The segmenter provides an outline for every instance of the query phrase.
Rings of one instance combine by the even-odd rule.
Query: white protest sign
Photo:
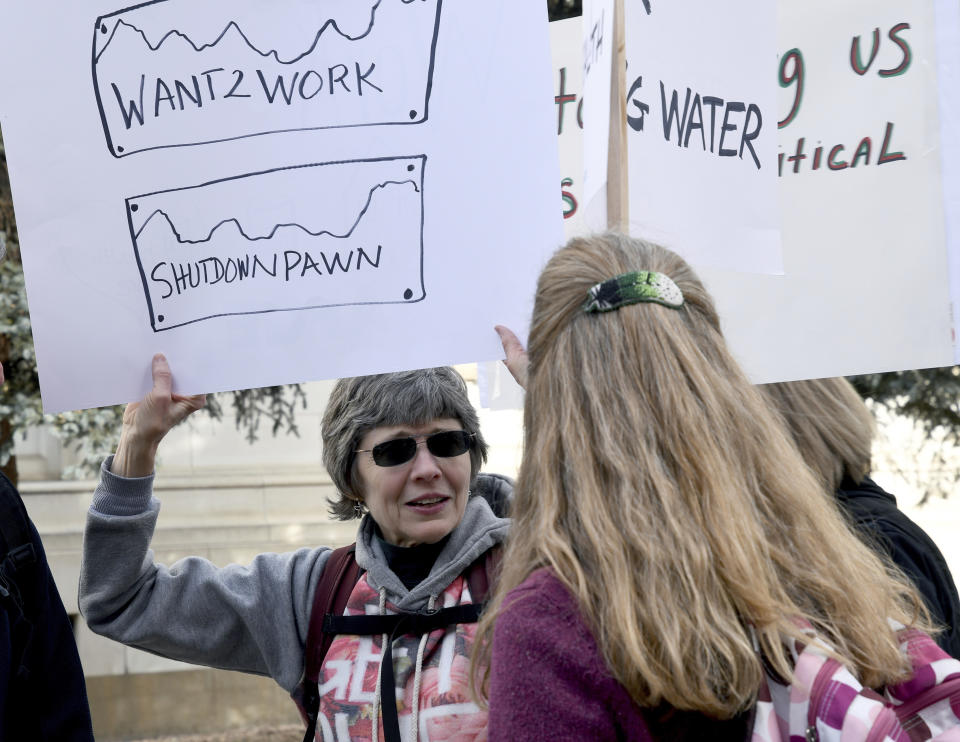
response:
[[[564,233],[566,238],[586,232],[589,228],[584,219],[585,200],[584,179],[584,153],[583,120],[585,101],[583,94],[583,73],[581,61],[582,27],[580,18],[576,17],[550,22],[550,39],[554,76],[554,97],[556,124],[555,130],[557,137],[561,174],[561,196],[564,220]]]
[[[149,359],[158,350],[168,355],[181,393],[244,388],[501,357],[493,324],[526,325],[534,279],[545,258],[563,240],[554,103],[529,91],[551,89],[547,11],[542,5],[492,0],[480,8],[443,0],[296,0],[158,0],[127,8],[83,0],[67,3],[39,0],[29,3],[3,2],[0,37],[0,115],[13,187],[45,410],[49,412],[139,399],[149,387]]]
[[[950,264],[950,283],[953,308],[955,353],[953,362],[960,363],[960,345],[957,341],[956,332],[960,324],[960,137],[956,136],[960,128],[960,5],[950,0],[935,0],[935,21],[937,37],[937,72],[939,83],[939,97],[941,144],[941,161],[943,181],[945,213],[945,233]]]
[[[627,97],[630,232],[672,248],[694,264],[765,273],[782,273],[776,186],[776,88],[770,77],[776,50],[777,6],[767,0],[751,0],[732,6],[710,0],[683,3],[646,0],[626,3]]]
[[[603,232],[608,226],[607,203],[606,195],[611,107],[611,77],[614,54],[614,0],[584,0],[582,21],[583,43],[582,55],[583,63],[584,114],[585,126],[583,164],[585,217],[590,229]]]
[[[550,40],[554,72],[554,102],[556,109],[556,132],[559,149],[561,173],[560,193],[564,219],[564,233],[566,239],[592,231],[584,218],[584,157],[582,75],[582,47],[583,39],[581,18],[575,17],[550,22]],[[497,410],[523,408],[523,392],[500,361],[479,363],[478,382],[482,406]],[[520,325],[510,327],[525,340],[530,317],[528,313]],[[530,94],[535,94],[536,89],[531,85]]]
[[[863,0],[841,4],[820,0],[783,0],[779,15],[780,136],[779,169],[785,277],[759,276],[704,269],[699,270],[717,300],[725,332],[737,354],[756,382],[775,381],[948,365],[953,358],[950,298],[948,291],[934,15],[932,0]]]
[[[784,276],[767,276],[699,266],[698,271],[714,294],[731,347],[755,381],[763,382],[947,365],[954,357],[948,273],[955,284],[954,296],[960,299],[960,142],[956,135],[960,106],[960,9],[947,0],[858,2],[842,10],[834,4],[783,0],[779,11],[778,60],[767,67],[767,75],[780,81],[778,106],[771,120],[781,122],[776,165],[783,223]],[[574,67],[581,50],[571,47],[557,66]],[[953,302],[953,311],[960,325],[960,300]],[[668,172],[658,176],[666,184],[674,177]],[[628,114],[640,110],[628,100]],[[953,246],[948,270],[946,247]]]

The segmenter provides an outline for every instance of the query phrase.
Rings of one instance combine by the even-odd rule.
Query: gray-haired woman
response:
[[[486,738],[486,713],[471,702],[467,669],[474,631],[470,608],[473,603],[466,570],[505,539],[509,521],[494,514],[486,500],[504,502],[512,489],[505,478],[478,474],[488,451],[462,378],[449,367],[340,380],[329,399],[322,426],[324,462],[339,492],[330,512],[342,519],[361,518],[354,559],[364,572],[350,594],[345,615],[361,618],[335,637],[328,650],[316,690],[321,700],[316,739],[391,739],[408,724],[410,740],[453,734],[463,740]],[[305,650],[313,597],[332,553],[327,547],[258,556],[250,565],[219,567],[196,556],[168,566],[153,564],[149,548],[160,505],[152,495],[154,460],[159,442],[172,427],[204,404],[204,398],[173,395],[169,366],[161,355],[153,361],[154,388],[142,402],[128,405],[117,454],[107,459],[88,515],[80,589],[80,607],[92,630],[121,642],[182,661],[270,676],[291,694],[304,682]],[[386,616],[371,630],[364,622],[369,615]]]

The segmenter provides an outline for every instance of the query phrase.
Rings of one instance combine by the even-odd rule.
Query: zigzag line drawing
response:
[[[215,318],[365,305],[414,304],[426,300],[424,229],[427,155],[422,154],[293,165],[231,176],[188,186],[134,196],[125,199],[127,223],[152,331],[161,333]],[[257,214],[257,227],[251,226],[249,215]],[[316,203],[328,191],[329,198]]]
[[[204,32],[187,22],[189,5],[185,0],[153,0],[96,18],[90,59],[94,91],[108,150],[115,158],[161,148],[203,145],[283,132],[373,126],[417,125],[428,121],[441,20],[442,0],[366,0],[348,17],[342,12],[317,15],[312,4],[302,2],[276,8],[265,4],[239,14],[232,0],[208,0]],[[289,24],[304,32],[294,48],[283,34],[258,48],[253,40],[267,28],[279,30]]]
[[[420,189],[412,179],[403,181],[386,181],[377,185],[370,189],[366,202],[350,229],[343,234],[336,234],[328,230],[313,232],[298,223],[287,223],[275,225],[268,234],[259,236],[251,236],[246,233],[237,218],[224,219],[211,229],[207,237],[194,240],[183,238],[166,212],[161,209],[157,209],[148,217],[140,228],[134,233],[134,237],[139,237],[156,215],[161,215],[167,222],[172,232],[180,244],[198,244],[209,242],[220,228],[231,223],[235,224],[239,232],[246,240],[253,242],[272,239],[280,228],[296,228],[313,237],[319,237],[325,235],[338,239],[346,239],[351,237],[370,207],[375,192],[390,185],[400,185],[409,184],[413,186],[415,192],[420,193]]]
[[[148,48],[152,51],[158,51],[168,39],[175,36],[183,39],[197,52],[201,52],[209,48],[217,46],[233,27],[250,49],[265,58],[272,56],[280,64],[291,65],[310,55],[316,48],[327,29],[331,28],[348,41],[358,41],[367,37],[374,28],[376,13],[383,0],[377,0],[371,10],[370,21],[366,30],[357,36],[350,36],[341,30],[335,18],[327,20],[317,33],[312,44],[305,52],[287,61],[280,59],[278,50],[262,51],[252,42],[235,21],[230,21],[214,41],[199,46],[186,34],[174,29],[166,33],[157,44],[151,44],[144,31],[119,18],[100,52],[93,60],[97,63],[109,47],[120,26],[126,26],[140,35]],[[101,33],[107,33],[107,24],[101,24]],[[403,4],[408,5],[418,0],[400,0]]]

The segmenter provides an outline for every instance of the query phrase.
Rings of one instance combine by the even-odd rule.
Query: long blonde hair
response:
[[[872,414],[851,384],[841,377],[764,384],[759,387],[783,418],[789,431],[803,458],[830,491],[837,490],[845,475],[858,484],[870,471],[871,450],[876,428]]]
[[[668,704],[725,719],[752,704],[765,672],[751,641],[751,625],[767,660],[784,678],[793,676],[780,644],[783,635],[801,637],[794,618],[808,619],[870,687],[903,677],[907,667],[886,618],[922,625],[926,615],[914,590],[896,577],[853,534],[725,346],[713,302],[687,263],[666,249],[616,234],[573,240],[553,256],[539,278],[529,341],[529,376],[524,415],[525,447],[513,505],[514,520],[497,589],[479,627],[474,659],[475,687],[481,700],[488,689],[493,624],[507,594],[537,568],[549,567],[575,597],[611,672],[641,707]],[[675,280],[686,302],[680,311],[648,302],[597,315],[580,310],[591,285],[633,270],[656,270]]]

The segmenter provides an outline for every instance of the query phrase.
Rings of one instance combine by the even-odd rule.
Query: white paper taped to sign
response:
[[[287,130],[416,123],[427,120],[439,20],[440,0],[357,0],[319,4],[311,2],[286,3],[282,14],[263,14],[262,4],[244,0],[215,0],[205,3],[201,14],[191,0],[157,0],[97,18],[94,31],[93,72],[97,101],[110,152],[119,157],[150,149],[221,141]],[[400,40],[391,38],[397,28],[405,29]]]
[[[727,4],[704,0],[687,4],[649,0],[626,3],[627,97],[630,233],[662,243],[695,264],[760,273],[783,273],[776,188],[776,89],[771,70],[775,54],[777,6],[767,0],[748,0],[732,12]]]

